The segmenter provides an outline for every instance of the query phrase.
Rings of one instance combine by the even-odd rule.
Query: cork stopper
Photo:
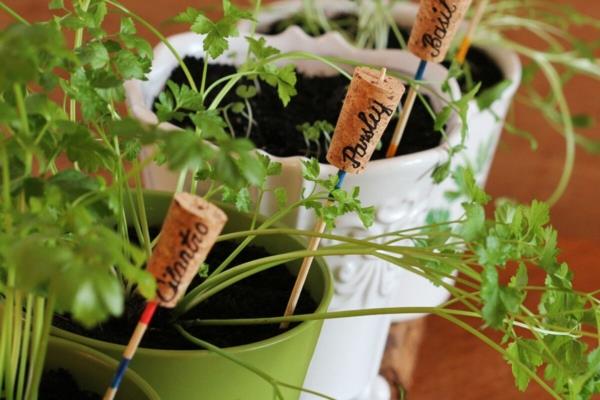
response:
[[[423,60],[437,63],[443,61],[454,37],[467,10],[472,0],[421,0],[419,11],[408,42],[408,49],[414,54]]]
[[[161,230],[160,238],[148,263],[148,271],[154,275],[157,281],[156,300],[161,307],[173,308],[184,294],[190,283],[197,273],[200,266],[205,260],[209,252],[227,221],[227,216],[222,210],[198,196],[187,193],[179,193],[174,196]]]
[[[355,71],[341,110],[327,156],[329,163],[348,173],[358,174],[364,170],[383,134],[405,90],[403,85],[398,79],[385,75],[385,71],[380,71],[364,67],[357,67]]]

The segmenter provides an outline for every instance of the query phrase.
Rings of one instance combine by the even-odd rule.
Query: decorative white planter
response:
[[[326,321],[305,382],[305,386],[341,400],[389,400],[389,390],[386,382],[377,375],[389,328],[390,316],[367,317]],[[358,237],[388,232],[421,225],[436,188],[429,176],[435,167],[447,158],[446,145],[442,144],[436,148],[392,159],[372,161],[363,175],[347,177],[345,187],[361,186],[361,201],[376,208],[375,223],[367,233],[356,216],[346,216],[339,219],[334,233]],[[373,258],[372,257],[328,257],[328,263],[333,271],[335,279],[335,293],[329,311],[387,307],[392,306],[395,293],[409,287],[425,285],[422,278]],[[280,35],[268,37],[269,44],[283,51],[308,51],[316,54],[349,59],[407,73],[415,70],[420,60],[408,53],[400,50],[384,51],[361,50],[351,46],[336,32],[316,38],[309,38],[299,27],[292,27]],[[157,119],[151,110],[152,102],[162,89],[171,72],[178,64],[164,44],[156,47],[152,71],[146,81],[131,81],[126,84],[127,97],[131,110],[136,117],[148,123],[156,123]],[[302,176],[301,157],[272,157],[283,164],[283,173],[269,182],[270,187],[284,186],[290,200],[298,199],[304,188],[311,189]],[[202,36],[190,33],[172,36],[169,41],[181,56],[202,57]],[[144,177],[146,187],[171,191],[176,185],[176,176],[157,166],[150,166]],[[426,74],[425,92],[434,91],[443,98],[448,98],[440,89],[448,73],[442,66],[431,65]],[[230,42],[230,51],[216,61],[222,63],[237,64],[246,53],[246,40],[233,38]],[[317,61],[299,61],[295,64],[300,72],[313,75],[331,75],[336,71]],[[293,226],[311,229],[316,219],[311,211],[299,210],[286,221]],[[431,299],[423,299],[425,304],[432,306],[447,296],[447,291],[432,286],[434,294]],[[455,115],[449,120],[448,129],[450,140],[458,140],[459,121]],[[267,197],[260,210],[267,215],[275,211],[275,200]],[[338,172],[333,166],[321,165],[322,177]],[[432,96],[434,108],[439,109],[443,106],[438,98]],[[458,95],[459,89],[455,82],[451,82],[453,96]],[[162,124],[166,129],[178,129],[170,124]]]
[[[474,169],[476,181],[483,187],[486,183],[507,114],[521,81],[522,68],[518,55],[505,49],[486,45],[475,40],[475,45],[487,53],[501,69],[505,78],[513,82],[494,103],[490,109],[481,111],[475,101],[471,102],[468,114],[469,133],[465,142],[466,149],[459,155],[454,165],[471,165]],[[414,306],[432,306],[440,304],[447,298],[447,292],[436,287],[426,280],[422,279],[409,284],[401,284],[402,290],[396,291],[396,296],[392,304],[399,307]],[[268,4],[259,15],[256,28],[258,33],[268,29],[272,24],[298,13],[303,7],[302,0],[285,0]],[[431,194],[430,209],[448,209],[451,219],[458,219],[463,215],[462,198],[451,202],[443,195],[447,192],[455,190],[456,186],[450,178],[435,187]],[[407,2],[395,3],[391,11],[392,16],[399,26],[408,28],[412,26],[418,10],[418,4]],[[358,13],[357,3],[347,0],[321,0],[318,5],[323,8],[326,16],[331,17],[341,13]],[[391,317],[395,323],[412,319],[423,315],[415,314],[413,315],[398,315]],[[248,21],[240,25],[240,31],[247,31],[251,28]],[[459,136],[453,136],[448,139],[453,144],[459,143]],[[425,215],[423,214],[418,222],[422,222]]]

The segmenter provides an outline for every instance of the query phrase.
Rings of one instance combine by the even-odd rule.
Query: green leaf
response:
[[[594,127],[596,124],[595,118],[587,114],[578,114],[576,115],[572,115],[571,118],[573,124],[575,128],[585,129]]]
[[[246,39],[249,45],[249,50],[257,59],[262,60],[274,55],[280,54],[280,51],[272,46],[268,46],[266,41],[264,37],[261,37],[257,39],[249,36],[247,36]]]
[[[239,151],[237,158],[237,163],[238,167],[246,181],[250,184],[254,186],[260,187],[264,183],[266,176],[266,171],[263,165],[260,161],[255,154],[251,154],[248,149],[245,151]],[[252,146],[253,147],[252,143],[248,141]],[[236,139],[239,140],[245,140],[243,139]]]
[[[550,273],[554,273],[558,269],[559,265],[557,259],[558,253],[557,244],[558,234],[555,230],[548,226],[544,231],[544,241],[543,248],[541,249],[539,265],[546,271]]]
[[[86,71],[86,76],[88,77],[90,85],[95,88],[101,89],[105,89],[119,87],[122,85],[122,82],[112,71],[103,69],[101,70],[90,70]]]
[[[508,313],[516,313],[521,305],[524,298],[520,291],[514,288],[500,285],[497,271],[495,267],[485,266],[482,274],[481,297],[484,302],[482,310],[482,314],[487,325],[492,328],[500,329]]]
[[[215,22],[212,21],[200,11],[189,8],[184,12],[178,15],[175,19],[178,22],[191,23],[190,31],[205,35],[203,45],[204,50],[211,58],[215,59],[224,53],[228,48],[227,38],[238,35],[237,25],[241,19],[251,19],[251,13],[239,9],[234,6],[228,1],[224,0],[223,5],[224,14],[223,18]]]
[[[188,7],[186,10],[180,13],[173,18],[174,22],[187,23],[193,23],[201,12],[197,10],[192,7]]]
[[[467,241],[473,241],[485,234],[485,213],[484,209],[481,205],[477,204],[462,204],[465,211],[466,220],[463,223],[460,231],[463,238]]]
[[[320,166],[318,160],[312,158],[310,159],[302,161],[303,169],[303,177],[310,181],[315,181],[319,179],[320,175]]]
[[[478,95],[476,99],[478,106],[480,110],[485,110],[491,107],[496,100],[500,99],[504,92],[512,85],[512,81],[508,80],[503,80],[497,84],[483,91]]]
[[[252,204],[250,197],[250,192],[249,194],[248,188],[241,188],[241,189],[237,191],[235,205],[237,210],[244,212],[250,212]]]
[[[50,10],[63,9],[64,7],[64,0],[50,0],[49,4],[49,8]]]
[[[252,204],[249,191],[247,188],[235,189],[227,186],[223,188],[222,195],[222,200],[227,203],[234,204],[237,210],[244,212],[250,212]]]
[[[153,52],[152,47],[147,41],[142,38],[138,36],[132,35],[121,35],[120,38],[124,45],[129,49],[135,50],[140,56],[149,60],[153,58]],[[143,65],[146,66],[145,62]]]
[[[453,112],[453,108],[449,106],[445,106],[436,116],[434,123],[434,130],[437,131],[442,131],[448,122]]]
[[[184,168],[194,170],[202,167],[207,160],[211,159],[214,155],[214,151],[207,143],[202,141],[194,132],[186,131],[174,132],[165,136],[165,144],[162,150],[166,158],[169,168],[173,170],[181,170]]]
[[[57,173],[49,179],[47,184],[59,188],[67,201],[72,202],[84,195],[94,192],[99,193],[103,187],[99,178],[90,176],[83,173],[83,172],[72,169],[67,169]]]
[[[542,345],[538,342],[534,340],[524,339],[518,339],[517,341],[509,344],[506,350],[506,355],[505,357],[511,366],[517,388],[522,391],[526,390],[531,379],[530,375],[527,372],[526,368],[528,368],[535,372],[537,368],[543,364],[542,351]]]
[[[136,29],[134,23],[132,19],[128,17],[122,17],[120,23],[120,28],[119,33],[122,35],[132,35],[136,33]]]
[[[442,182],[450,175],[451,161],[447,161],[443,163],[438,165],[434,168],[434,169],[432,173],[432,178],[435,183],[440,183]]]
[[[120,50],[114,58],[114,62],[117,69],[120,73],[123,79],[145,79],[145,73],[149,71],[150,64],[148,60],[144,59],[141,59],[131,52],[126,50]]]
[[[64,137],[62,145],[66,149],[66,153],[70,161],[77,162],[81,169],[90,172],[94,172],[103,167],[111,169],[115,161],[111,150],[102,144],[92,136],[90,132],[82,125],[70,124],[65,122],[60,125],[63,127]]]
[[[236,88],[236,95],[244,99],[249,99],[257,95],[257,90],[255,86],[247,85],[238,85]]]
[[[287,194],[285,189],[281,187],[276,187],[273,192],[277,201],[277,203],[280,209],[285,207],[288,203]]]
[[[480,188],[476,182],[472,169],[468,167],[459,166],[453,174],[453,178],[458,188],[459,193],[464,196],[470,201],[484,205],[489,202],[490,198],[483,189]]]
[[[297,94],[295,87],[297,80],[295,71],[295,67],[293,64],[289,64],[280,69],[277,78],[277,87],[278,95],[284,106],[287,106],[292,97]]]
[[[228,136],[225,130],[226,124],[225,122],[217,110],[202,110],[190,117],[194,123],[201,131],[203,138],[208,139],[215,138],[222,139]]]
[[[522,290],[527,286],[528,282],[528,273],[527,268],[525,264],[521,262],[519,265],[517,272],[511,279],[510,286],[520,290]]]
[[[196,17],[192,25],[191,26],[191,30],[196,33],[203,34],[208,34],[215,28],[215,24],[207,17],[199,12]],[[205,39],[205,50],[207,50],[206,45],[207,39]],[[208,39],[209,42],[212,39]]]

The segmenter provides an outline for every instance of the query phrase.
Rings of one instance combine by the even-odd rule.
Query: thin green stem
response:
[[[31,330],[33,306],[33,295],[29,294],[26,301],[25,318],[23,332],[23,337],[21,342],[20,357],[18,368],[17,387],[16,395],[17,399],[22,399],[24,393],[26,377],[27,365],[29,357]]]
[[[541,59],[536,59],[537,63],[544,72],[553,91],[558,105],[565,130],[566,150],[565,159],[562,174],[557,187],[550,197],[547,202],[551,207],[557,203],[565,192],[567,188],[571,178],[575,162],[576,148],[574,128],[568,104],[564,96],[560,83],[560,78],[557,72],[551,64]]]
[[[25,25],[30,25],[30,23],[20,15],[13,9],[8,6],[3,2],[0,2],[0,8],[16,20]]]
[[[11,352],[9,360],[9,370],[10,372],[7,377],[7,393],[13,394],[16,390],[19,359],[19,353],[21,349],[21,344],[23,332],[23,318],[22,295],[21,291],[15,289],[14,302],[13,319],[12,323],[13,333],[11,348]],[[10,398],[11,396],[6,396]]]
[[[34,301],[33,318],[33,325],[31,341],[31,355],[30,360],[36,360],[42,343],[42,336],[44,324],[44,320],[45,308],[46,300],[42,297],[37,296]],[[31,383],[33,377],[34,368],[29,368],[28,378],[27,381]]]
[[[76,121],[77,115],[76,108],[77,104],[76,99],[72,98],[69,101],[69,116],[71,121]],[[78,49],[82,45],[83,39],[83,28],[78,28],[75,34],[74,45],[74,49]],[[85,0],[81,1],[80,0],[82,11],[85,12],[88,10],[90,4],[90,0]]]
[[[135,180],[136,187],[135,190],[138,212],[140,217],[141,227],[144,240],[144,246],[146,253],[147,259],[151,259],[150,258],[152,254],[151,242],[145,204],[144,198],[144,194],[140,176],[137,174]]]
[[[39,345],[36,356],[32,363],[33,372],[27,389],[26,400],[36,400],[38,397],[38,392],[47,351],[48,341],[50,334],[51,325],[54,313],[56,299],[56,295],[54,285],[50,284],[43,320],[43,325]]]
[[[185,338],[189,341],[205,349],[215,353],[224,358],[236,364],[253,373],[271,385],[272,385],[279,398],[283,400],[283,396],[277,385],[277,381],[272,377],[261,370],[243,361],[223,350],[190,334],[179,325],[175,325],[176,330]]]
[[[201,82],[200,93],[203,99],[204,99],[205,88],[206,86],[206,82],[208,70],[208,56],[206,56],[206,57],[203,61],[203,65]]]
[[[10,325],[6,319],[7,309],[6,298],[4,302],[0,309],[0,320],[2,323],[0,326],[0,393],[3,393],[4,379],[5,375],[4,374],[6,347],[7,337],[8,333],[6,332],[10,329]]]
[[[228,360],[249,371],[265,381],[272,386],[278,398],[283,400],[284,398],[278,386],[283,386],[292,389],[312,394],[323,398],[332,400],[333,398],[330,397],[318,392],[301,388],[294,385],[284,383],[279,381],[270,375],[258,368],[236,357],[230,353],[217,347],[194,336],[188,332],[181,326],[177,324],[175,327],[178,332],[186,339],[191,342]]]
[[[30,135],[29,122],[26,110],[23,92],[20,84],[14,84],[13,87],[17,108],[19,115],[21,126],[21,128],[24,132],[28,139]]]
[[[481,314],[466,311],[442,309],[438,307],[390,307],[388,308],[378,308],[340,311],[308,314],[301,314],[284,317],[249,318],[231,319],[206,319],[184,320],[179,322],[184,326],[235,326],[258,325],[269,325],[280,324],[284,322],[290,323],[295,322],[315,321],[337,319],[352,318],[365,316],[386,315],[423,314],[432,314],[436,315],[443,314],[462,316],[476,318],[481,318]]]

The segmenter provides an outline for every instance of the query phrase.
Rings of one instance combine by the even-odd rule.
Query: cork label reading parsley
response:
[[[437,14],[436,24],[432,33],[425,33],[422,37],[422,45],[426,48],[431,48],[432,50],[430,54],[434,58],[439,56],[445,39],[448,34],[449,28],[453,17],[457,9],[457,5],[450,6],[446,0],[438,0],[439,6],[433,6],[432,10],[434,14]]]
[[[377,131],[383,115],[391,116],[393,113],[393,108],[386,106],[378,101],[372,100],[370,108],[370,112],[366,113],[361,111],[355,116],[363,123],[362,132],[356,144],[351,146],[347,146],[342,149],[342,157],[344,162],[351,162],[353,168],[360,168],[363,162],[362,158],[366,156],[368,149],[372,146],[371,142]]]
[[[188,269],[193,261],[194,256],[199,250],[204,237],[208,234],[209,230],[207,226],[202,222],[198,222],[194,224],[193,230],[187,229],[179,231],[179,241],[181,248],[177,260],[170,265],[165,266],[161,277],[157,277],[157,297],[163,302],[168,303],[177,297],[182,283]]]

